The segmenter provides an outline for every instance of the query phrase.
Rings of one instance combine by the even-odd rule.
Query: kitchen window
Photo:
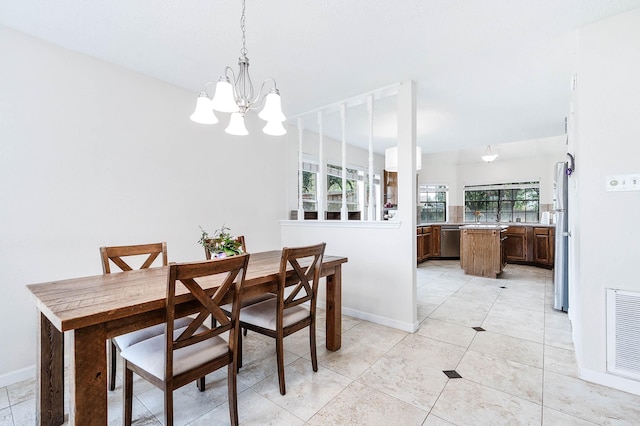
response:
[[[445,222],[446,220],[448,195],[448,185],[419,184],[419,192],[420,218],[419,222],[423,223],[430,222]]]
[[[464,186],[464,203],[465,209],[464,222],[523,222],[534,223],[539,222],[539,204],[540,186],[539,181],[486,185]]]

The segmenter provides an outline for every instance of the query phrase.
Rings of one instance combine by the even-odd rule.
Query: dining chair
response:
[[[145,269],[150,267],[157,263],[161,263],[162,266],[166,266],[168,261],[166,241],[160,243],[142,244],[140,245],[100,247],[100,251],[103,269],[104,274],[111,274],[111,264],[115,265],[122,271],[130,271],[134,269],[130,264],[133,264],[133,259],[140,261],[144,260],[138,269]],[[147,339],[164,333],[164,323],[125,334],[109,339],[108,349],[109,347],[109,390],[113,391],[115,388],[116,376],[116,362],[117,354],[131,345]],[[188,319],[180,318],[176,326],[181,326],[188,323]],[[161,256],[161,262],[157,262],[159,256]]]
[[[284,368],[284,337],[288,336],[309,326],[310,347],[312,366],[314,373],[318,371],[316,348],[316,302],[323,257],[326,243],[314,245],[290,248],[283,248],[281,256],[277,297],[245,307],[240,309],[240,327],[248,329],[275,339],[280,393],[284,396],[286,392]],[[242,337],[239,335],[239,354],[238,365],[242,364]]]
[[[166,315],[167,323],[166,331],[162,334],[133,345],[122,351],[125,368],[123,391],[124,401],[123,423],[128,426],[132,423],[133,372],[164,391],[164,426],[173,426],[173,391],[222,367],[228,366],[228,399],[231,425],[238,425],[237,390],[238,322],[240,293],[245,277],[249,254],[244,254],[214,261],[202,261],[169,265],[167,281]],[[190,296],[197,307],[195,317],[189,317],[189,325],[182,327],[174,327],[177,301],[183,301]],[[209,315],[215,316],[218,326],[211,328],[203,325]],[[221,303],[231,303],[233,307],[230,318],[220,308]],[[221,336],[228,333],[226,340]]]
[[[270,293],[266,293],[255,296],[249,297],[241,297],[241,307],[244,307],[267,300],[271,298],[275,298],[277,295]],[[247,253],[247,250],[244,236],[239,236],[235,238],[241,245],[243,253]],[[205,256],[207,260],[211,260],[211,253],[205,246]],[[229,313],[231,309],[231,305],[222,306],[223,311]],[[212,327],[216,326],[215,320],[212,316]],[[243,332],[246,337],[247,334],[247,330],[243,328]],[[241,367],[241,364],[238,366]]]

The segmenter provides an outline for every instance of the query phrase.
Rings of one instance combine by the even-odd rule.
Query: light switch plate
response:
[[[612,175],[606,177],[606,191],[640,191],[640,173],[638,174]]]

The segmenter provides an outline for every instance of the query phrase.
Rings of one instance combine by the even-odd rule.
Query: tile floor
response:
[[[343,318],[343,342],[341,351],[329,352],[324,349],[324,333],[318,327],[319,371],[313,374],[309,359],[308,334],[303,332],[285,339],[287,395],[282,397],[278,391],[274,342],[251,332],[245,341],[245,365],[239,374],[239,416],[242,425],[578,425],[640,425],[640,397],[583,381],[578,378],[567,316],[551,309],[552,291],[552,271],[510,264],[498,280],[464,276],[457,261],[427,261],[418,267],[418,315],[421,325],[418,332],[411,334],[349,317]],[[207,390],[202,394],[193,386],[186,386],[175,393],[176,425],[229,424],[226,400],[226,370],[207,376]],[[0,388],[0,425],[22,426],[35,424],[34,380]],[[134,384],[134,418],[137,425],[160,425],[163,417],[161,392],[138,379]],[[121,425],[121,389],[120,385],[109,397],[109,425]],[[454,370],[463,377],[448,379],[443,370]],[[471,327],[481,327],[486,331],[476,331]],[[319,324],[325,323],[321,312]]]

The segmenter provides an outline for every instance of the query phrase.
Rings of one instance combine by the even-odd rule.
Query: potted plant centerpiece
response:
[[[243,250],[242,243],[235,237],[229,233],[230,228],[223,225],[221,229],[217,229],[212,237],[210,237],[207,231],[200,227],[201,233],[201,237],[198,242],[207,250],[211,253],[212,259],[219,258],[223,258],[236,255],[243,254]]]

